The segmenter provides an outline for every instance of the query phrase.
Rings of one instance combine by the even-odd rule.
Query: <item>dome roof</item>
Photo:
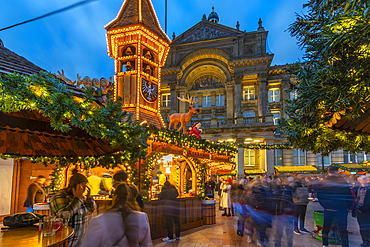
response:
[[[212,11],[209,15],[208,17],[208,21],[211,21],[217,23],[219,22],[219,18],[217,13],[214,11],[214,7],[212,7]]]

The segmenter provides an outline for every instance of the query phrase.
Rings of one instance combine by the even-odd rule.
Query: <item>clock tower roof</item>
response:
[[[105,26],[106,31],[114,28],[127,26],[137,24],[141,24],[145,25],[148,29],[152,31],[162,39],[170,44],[170,40],[166,34],[162,29],[160,25],[152,4],[150,0],[125,0],[122,5],[120,10],[115,19]]]

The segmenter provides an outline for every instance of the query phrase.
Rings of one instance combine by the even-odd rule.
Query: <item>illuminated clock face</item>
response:
[[[142,84],[141,89],[143,97],[149,102],[154,102],[157,100],[158,96],[158,85],[149,81],[142,79]]]

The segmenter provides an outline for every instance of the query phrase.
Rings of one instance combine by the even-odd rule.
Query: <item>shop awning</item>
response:
[[[350,163],[346,164],[333,164],[329,166],[335,166],[342,170],[350,172],[363,172],[370,171],[370,167],[369,167],[364,164],[353,163]],[[328,169],[327,167],[326,170]]]
[[[263,169],[255,169],[251,170],[245,170],[244,173],[246,175],[259,175],[264,174],[267,172]]]
[[[320,171],[317,167],[310,165],[305,165],[301,166],[274,166],[275,172],[276,173],[319,173]]]

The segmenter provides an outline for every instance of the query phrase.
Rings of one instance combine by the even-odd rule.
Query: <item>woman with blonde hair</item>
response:
[[[117,187],[113,195],[113,207],[91,221],[81,247],[127,246],[134,247],[144,247],[152,245],[148,218],[146,213],[135,211],[130,208],[127,203],[128,199],[131,195],[131,190],[127,184],[119,184]]]

